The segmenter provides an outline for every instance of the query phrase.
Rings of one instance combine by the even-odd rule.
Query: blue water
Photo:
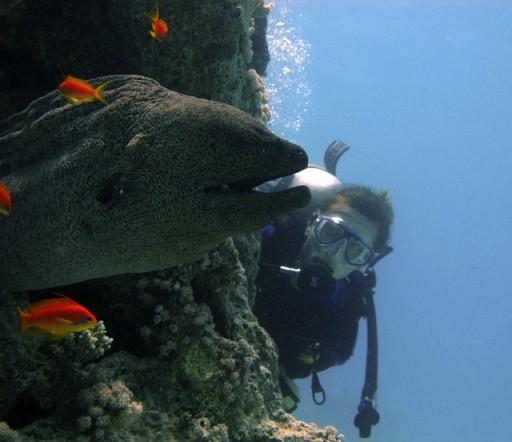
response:
[[[277,39],[276,29],[287,29],[287,38],[298,51],[281,61],[277,55],[269,66],[267,81],[276,89],[270,103],[276,112],[270,129],[306,147],[312,162],[321,164],[325,145],[338,137],[353,147],[340,162],[339,175],[343,180],[389,189],[396,210],[392,244],[396,251],[378,265],[377,307],[380,344],[380,363],[378,401],[381,422],[374,429],[371,440],[382,442],[485,441],[512,442],[509,405],[512,394],[512,273],[510,269],[512,244],[512,120],[512,2],[484,1],[412,1],[276,0],[269,32]],[[320,375],[328,396],[327,403],[319,408],[310,401],[309,380],[300,383],[303,399],[295,415],[303,420],[335,425],[350,442],[359,438],[352,424],[363,381],[365,354],[365,324],[362,325],[355,355],[346,365],[329,369]],[[290,69],[283,77],[283,67]]]

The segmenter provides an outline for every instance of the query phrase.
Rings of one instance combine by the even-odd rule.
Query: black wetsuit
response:
[[[282,273],[277,266],[283,265],[295,268],[297,257],[304,241],[305,225],[285,214],[263,229],[259,272],[256,279],[257,291],[254,310],[259,321],[275,341],[278,347],[280,356],[279,361],[284,366],[287,376],[291,378],[302,378],[311,374],[312,364],[302,362],[297,358],[303,353],[308,353],[313,343],[318,343],[318,357],[315,367],[315,371],[322,371],[334,365],[343,363],[352,355],[357,337],[359,319],[364,315],[364,307],[362,298],[357,288],[362,277],[359,271],[352,272],[348,277],[336,281],[333,291],[313,297],[308,296],[291,284],[289,275]]]

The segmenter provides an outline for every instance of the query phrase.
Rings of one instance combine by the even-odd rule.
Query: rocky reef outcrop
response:
[[[323,429],[297,421],[280,409],[276,347],[252,314],[250,306],[255,294],[254,283],[259,246],[257,234],[230,237],[196,261],[145,273],[130,273],[84,281],[57,288],[87,306],[102,321],[96,328],[56,341],[20,335],[16,310],[37,297],[48,296],[48,291],[26,292],[0,290],[0,441],[238,441],[259,442],[342,441],[334,428]],[[20,0],[6,2],[0,9],[0,52],[3,62],[1,68],[0,116],[9,116],[55,88],[58,74],[73,73],[84,78],[127,73],[152,77],[164,87],[185,94],[231,104],[263,121],[267,118],[266,97],[260,75],[266,64],[264,32],[268,7],[260,0],[160,0],[160,13],[170,24],[169,44],[152,41],[147,34],[149,22],[144,13],[154,10],[153,2],[99,1],[54,1]],[[91,110],[80,106],[72,111],[86,114]],[[94,104],[96,114],[105,110],[102,106]],[[55,163],[70,161],[59,156]],[[10,246],[8,235],[3,250]]]
[[[2,362],[0,369],[0,410],[6,423],[0,427],[0,440],[39,440],[86,441],[90,440],[149,441],[341,441],[333,428],[322,429],[301,423],[279,409],[280,397],[276,387],[278,370],[275,345],[255,319],[248,304],[250,285],[241,261],[254,260],[253,256],[240,256],[235,241],[230,239],[196,263],[139,275],[126,275],[86,282],[67,287],[74,297],[90,306],[107,325],[108,335],[103,325],[56,342],[19,336],[14,308],[27,302],[27,294],[2,293],[0,307]]]
[[[0,60],[0,119],[21,110],[33,100],[51,91],[68,73],[84,79],[116,74],[137,74],[156,79],[164,87],[185,94],[231,104],[257,117],[266,119],[268,114],[267,96],[254,79],[263,73],[269,58],[265,40],[266,18],[270,8],[260,0],[161,0],[157,1],[93,0],[85,2],[81,0],[10,0],[0,6]],[[168,38],[163,42],[153,41],[148,34],[151,23],[147,16],[154,13],[158,2],[161,17],[169,24]]]

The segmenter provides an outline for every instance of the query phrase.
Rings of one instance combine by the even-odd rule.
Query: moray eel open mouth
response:
[[[225,214],[232,212],[239,212],[245,208],[252,207],[252,215],[250,223],[271,222],[273,218],[285,213],[305,206],[310,202],[311,196],[310,190],[305,186],[298,186],[279,191],[269,192],[260,191],[254,188],[267,181],[280,177],[282,175],[271,177],[246,179],[226,184],[216,186],[212,186],[204,189],[204,194],[208,196],[210,202],[215,202],[221,206]],[[260,221],[256,220],[260,217]]]
[[[230,194],[251,193],[259,192],[254,188],[265,182],[279,177],[278,176],[271,178],[252,178],[241,180],[236,182],[209,187],[203,190],[208,193]]]
[[[205,187],[203,191],[210,196],[221,197],[234,197],[236,196],[245,198],[258,197],[263,200],[276,202],[278,200],[288,208],[297,208],[301,207],[309,202],[310,196],[308,189],[303,186],[270,193],[257,190],[256,187],[263,183],[295,173],[307,167],[308,161],[306,153],[300,148],[286,142],[282,145],[285,151],[284,155],[278,151],[273,152],[273,156],[260,164],[260,168],[253,168],[252,172],[247,171],[248,176],[244,177],[240,170],[232,170],[230,174],[232,178],[227,178],[224,183],[214,185]]]
[[[263,192],[254,188],[263,183],[280,177],[276,176],[272,178],[258,179],[248,179],[228,184],[224,184],[217,186],[213,186],[205,189],[204,192],[208,194],[214,194],[221,197],[238,196],[242,195],[248,198],[253,197],[258,197],[264,200],[279,200],[283,207],[289,210],[302,207],[308,204],[310,197],[310,193],[306,186],[299,186],[279,191],[269,192]]]
[[[218,210],[225,214],[225,218],[228,219],[230,214],[236,216],[241,213],[248,213],[249,217],[243,220],[237,219],[233,222],[236,224],[246,223],[256,229],[263,224],[270,222],[278,216],[305,206],[310,202],[311,196],[310,190],[305,186],[299,186],[279,191],[271,192],[266,192],[255,189],[256,186],[277,177],[267,177],[263,178],[254,178],[246,179],[223,185],[209,187],[204,190],[204,194],[208,195],[209,201],[217,206]]]
[[[259,205],[268,209],[277,211],[276,216],[281,213],[303,207],[309,203],[311,196],[309,189],[305,186],[299,186],[279,191],[269,192],[260,191],[255,188],[262,183],[284,176],[282,175],[274,175],[265,177],[253,178],[249,178],[224,184],[208,187],[204,189],[204,193],[211,197],[218,200],[238,200],[241,204],[259,201]]]

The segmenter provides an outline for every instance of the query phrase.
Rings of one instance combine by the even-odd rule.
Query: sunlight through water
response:
[[[272,117],[269,124],[275,132],[291,137],[300,130],[309,105],[309,98],[311,94],[311,88],[308,81],[308,74],[310,43],[302,38],[300,28],[296,26],[300,19],[301,15],[292,9],[293,2],[289,0],[276,0],[278,8],[273,9],[269,17],[267,37],[271,59],[271,64],[266,81],[268,96],[269,94]]]

